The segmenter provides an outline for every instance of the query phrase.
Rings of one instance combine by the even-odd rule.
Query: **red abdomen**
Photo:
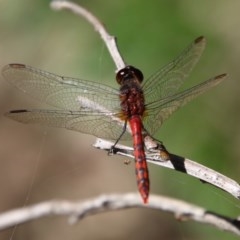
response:
[[[135,165],[137,181],[138,188],[141,195],[143,199],[144,203],[147,203],[149,194],[149,177],[148,170],[145,153],[144,150],[144,144],[142,134],[142,122],[140,116],[136,115],[129,118],[129,123],[131,128],[133,140],[133,144],[135,160]]]

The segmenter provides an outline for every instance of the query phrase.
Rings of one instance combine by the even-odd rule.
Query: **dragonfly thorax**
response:
[[[137,83],[131,82],[133,83],[128,83],[121,86],[120,91],[120,95],[119,95],[121,103],[121,108],[124,115],[124,116],[128,118],[128,119],[135,115],[143,116],[145,110],[144,97],[144,95],[141,86]]]

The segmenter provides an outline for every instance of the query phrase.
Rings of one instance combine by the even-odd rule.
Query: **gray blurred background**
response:
[[[187,88],[211,77],[225,72],[229,73],[229,78],[222,84],[187,105],[172,116],[162,127],[156,136],[164,142],[170,152],[187,157],[212,168],[240,182],[239,171],[240,145],[240,91],[239,82],[240,70],[239,65],[240,47],[239,14],[240,4],[239,0],[204,0],[200,1],[182,0],[171,1],[159,0],[137,1],[89,0],[77,1],[99,17],[112,35],[117,36],[121,53],[128,63],[141,69],[146,77],[173,59],[192,41],[200,35],[204,35],[208,41],[207,47],[201,60],[183,87]],[[54,199],[82,200],[105,193],[137,191],[133,164],[127,166],[123,164],[124,159],[119,157],[108,157],[106,153],[98,151],[90,146],[96,138],[75,132],[59,129],[49,129],[39,126],[23,125],[2,116],[7,110],[30,107],[47,107],[12,87],[1,76],[0,99],[0,212],[17,207]],[[15,62],[27,64],[57,74],[91,80],[117,87],[115,80],[115,66],[99,36],[86,21],[68,12],[55,12],[50,9],[48,0],[0,0],[0,66]],[[238,239],[231,234],[219,231],[211,227],[191,222],[177,222],[171,214],[145,209],[132,209],[92,216],[73,226],[67,225],[66,218],[58,217],[46,218],[18,226],[12,239],[172,239]],[[240,211],[240,203],[228,194],[181,173],[150,165],[151,193],[162,194],[187,201],[228,216],[237,217]],[[0,239],[9,239],[14,229],[9,229],[0,233]]]

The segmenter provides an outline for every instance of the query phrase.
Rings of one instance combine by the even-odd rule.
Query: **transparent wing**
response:
[[[64,128],[77,131],[88,134],[107,139],[111,139],[115,140],[119,138],[123,130],[124,122],[117,117],[113,114],[107,113],[105,115],[102,113],[97,113],[86,111],[78,111],[56,110],[42,110],[34,109],[32,110],[15,110],[5,114],[6,116],[12,119],[23,123],[40,124],[47,126]],[[130,138],[129,132],[126,132],[120,140],[126,140]]]
[[[146,129],[149,134],[154,135],[159,128],[166,119],[175,111],[190,101],[208,90],[217,85],[225,79],[227,75],[226,74],[222,74],[210,79],[191,88],[171,96],[164,98],[159,101],[153,102],[149,104],[146,105],[147,112],[150,116],[145,118],[143,122],[144,122],[144,126]],[[154,120],[154,125],[153,122],[153,118]]]
[[[153,102],[155,102],[161,99],[172,95],[176,93],[179,89],[182,84],[198,61],[201,56],[206,44],[206,39],[203,37],[199,37],[186,48],[177,58],[167,65],[159,70],[149,78],[146,81],[143,85],[143,90],[145,94],[145,100],[147,104]]]
[[[40,70],[21,64],[11,64],[4,67],[2,73],[6,80],[24,92],[41,101],[61,109],[62,110],[18,110],[12,111],[6,114],[9,117],[20,122],[27,123],[37,123],[49,126],[62,127],[109,139],[116,139],[119,137],[123,130],[124,121],[120,120],[121,112],[119,98],[119,92],[113,88],[100,84],[94,82],[77,79],[63,77]],[[125,138],[131,137],[126,133]]]
[[[143,85],[143,89],[145,97],[145,103],[148,108],[149,112],[151,108],[151,102],[153,106],[160,103],[165,99],[176,94],[186,78],[187,78],[191,71],[198,61],[206,45],[206,41],[204,37],[199,37],[192,42],[177,58],[151,76]],[[148,113],[148,118],[144,120],[148,126],[155,129],[161,126],[162,120],[167,118],[167,113],[163,113],[163,109],[159,108],[155,108],[152,114]],[[156,119],[156,116],[162,117],[160,119]]]
[[[48,72],[37,69],[21,64],[9,64],[3,68],[2,73],[5,79],[12,84],[25,93],[29,94],[32,97],[55,107],[68,110],[79,110],[91,105],[94,107],[94,104],[102,107],[102,109],[107,109],[114,112],[119,111],[119,91],[105,85],[89,81],[59,76]]]

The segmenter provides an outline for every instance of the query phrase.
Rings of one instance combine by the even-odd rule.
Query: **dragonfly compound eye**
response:
[[[142,72],[138,69],[132,66],[126,66],[126,67],[118,71],[117,75],[116,73],[116,79],[117,81],[121,86],[125,81],[136,78],[140,84],[143,80],[143,76]]]
[[[142,82],[144,78],[143,74],[139,69],[132,67],[131,66],[132,71],[131,69],[132,72],[141,84],[141,82]]]

